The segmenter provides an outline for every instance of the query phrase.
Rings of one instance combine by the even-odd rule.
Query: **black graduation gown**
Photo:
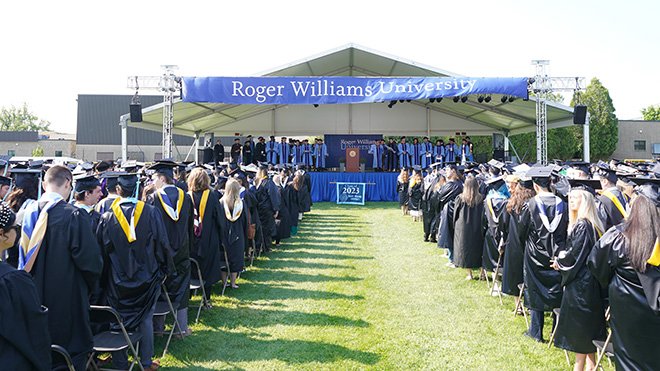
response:
[[[440,217],[438,235],[438,247],[442,248],[453,249],[454,233],[453,226],[454,204],[455,198],[461,194],[463,189],[463,184],[459,181],[449,181],[443,185],[438,192],[440,213]]]
[[[141,215],[135,228],[136,241],[129,242],[116,217],[112,211],[104,213],[96,235],[103,252],[104,262],[103,282],[101,284],[108,305],[118,311],[128,329],[138,329],[141,322],[150,314],[150,310],[158,299],[161,291],[161,283],[166,274],[174,269],[168,238],[163,221],[157,209],[151,205],[145,204]],[[129,203],[125,203],[119,206],[123,214],[129,222],[136,205]]]
[[[287,207],[289,211],[290,218],[290,222],[291,226],[297,227],[299,222],[298,218],[301,208],[300,191],[295,190],[292,183],[289,183],[284,189],[282,193],[282,197],[283,201],[286,200]]]
[[[255,162],[266,162],[266,147],[265,143],[259,142],[258,141],[255,145]]]
[[[613,226],[620,224],[624,221],[624,216],[609,198],[604,195],[598,195],[599,205],[599,212],[603,221],[605,225],[605,229],[607,230]],[[615,187],[607,190],[615,196],[620,199],[626,200],[626,198],[621,191]],[[626,206],[622,204],[622,206]]]
[[[591,341],[597,339],[604,340],[606,336],[605,329],[605,305],[601,295],[600,286],[587,267],[587,259],[591,250],[597,239],[592,224],[585,220],[580,220],[576,223],[568,237],[566,255],[558,259],[564,289],[562,297],[561,309],[554,342],[557,347],[578,353],[587,354],[597,352]]]
[[[270,179],[263,179],[259,187],[253,187],[256,198],[256,203],[259,217],[262,229],[260,238],[262,238],[262,242],[266,250],[270,249],[272,238],[275,234],[275,224],[274,213],[279,211],[280,205],[279,195],[275,186]]]
[[[603,287],[608,287],[610,310],[610,326],[613,332],[612,336],[617,370],[660,370],[660,343],[659,339],[660,329],[660,309],[658,305],[660,286],[660,268],[652,266],[647,264],[647,273],[639,273],[631,265],[626,253],[627,244],[622,225],[609,229],[596,244],[589,255],[588,266],[591,272]]]
[[[253,162],[253,158],[252,147],[249,145],[244,145],[242,148],[242,159],[243,165],[247,165]]]
[[[305,170],[303,177],[303,186],[299,189],[300,207],[300,211],[304,213],[311,211],[311,207],[313,204],[311,196],[311,178],[309,174]]]
[[[528,205],[524,204],[519,215],[514,209],[509,213],[505,211],[503,214],[504,220],[503,232],[505,233],[505,238],[502,275],[502,292],[509,295],[517,296],[520,294],[518,285],[524,282],[523,275],[525,241],[520,238],[522,223],[522,215],[526,215],[527,211]]]
[[[209,194],[202,220],[200,236],[193,236],[192,248],[189,254],[199,263],[201,273],[207,287],[221,281],[220,268],[224,263],[224,255],[221,250],[220,235],[222,232],[220,228],[220,195],[217,191],[211,190]],[[201,200],[202,192],[194,192],[192,195],[194,208],[199,211]],[[192,272],[193,276],[197,277],[197,272]]]
[[[72,357],[74,363],[79,364],[93,348],[93,341],[89,318],[89,295],[99,279],[103,265],[103,261],[100,249],[90,227],[90,217],[87,212],[65,202],[61,201],[48,211],[47,229],[39,252],[31,271],[41,304],[48,308],[48,325],[52,343],[64,347]]]
[[[568,218],[567,204],[565,206],[559,224],[553,233],[549,232],[543,224],[534,197],[527,201],[528,208],[523,210],[521,219],[522,225],[521,240],[525,242],[524,267],[525,299],[525,305],[532,310],[541,311],[550,311],[555,308],[560,308],[562,295],[561,280],[561,274],[557,271],[550,267],[552,263],[552,259],[558,255],[560,251],[565,250]],[[553,220],[555,216],[555,196],[547,192],[539,196],[543,201],[543,206],[549,221]]]
[[[432,196],[434,193],[434,188],[439,178],[435,177],[426,184],[425,185],[422,197],[421,206],[422,210],[424,235],[427,236],[431,233],[431,228],[432,222],[435,216],[435,211],[432,204]]]
[[[244,202],[245,206],[249,213],[247,215],[249,224],[255,224],[255,237],[253,242],[256,250],[257,247],[262,246],[263,241],[261,237],[261,224],[258,211],[257,204],[254,187],[252,187],[244,194]],[[250,246],[251,240],[246,239],[245,252],[247,257]],[[224,259],[221,265],[224,266]]]
[[[220,200],[220,208],[222,212],[220,215],[220,223],[222,232],[221,237],[221,242],[227,254],[229,262],[229,268],[231,272],[236,273],[240,272],[245,268],[244,259],[244,247],[246,243],[247,235],[247,218],[245,206],[237,220],[233,222],[227,217],[224,206],[224,201]]]
[[[399,206],[401,207],[408,204],[409,200],[408,188],[409,186],[408,182],[402,182],[398,180],[397,181],[397,190],[399,202]]]
[[[422,191],[423,181],[421,182],[410,186],[408,190],[409,196],[409,210],[414,211],[421,211],[421,207],[423,191]]]
[[[291,230],[292,220],[291,209],[289,204],[289,200],[285,191],[285,188],[277,187],[281,199],[280,210],[276,219],[276,227],[277,231],[276,236],[276,240],[281,240],[286,239],[291,237]],[[296,213],[295,219],[297,220],[298,216]]]
[[[27,272],[15,269],[4,262],[0,262],[0,368],[8,370],[51,370],[51,339],[48,330],[48,317],[47,312],[43,310],[32,278]]]
[[[440,223],[441,210],[440,207],[440,194],[438,190],[432,192],[430,197],[429,204],[430,211],[429,213],[432,217],[430,227],[429,234],[432,240],[436,240]]]
[[[214,158],[215,165],[218,166],[218,163],[223,161],[224,159],[224,147],[222,144],[216,143],[213,148]]]
[[[454,249],[453,262],[457,267],[474,269],[475,268],[480,268],[482,264],[482,257],[484,241],[484,227],[483,223],[484,213],[484,203],[479,203],[473,207],[469,207],[461,198],[456,198],[455,201],[453,224],[454,233],[453,244]]]
[[[484,221],[486,230],[483,247],[482,266],[486,271],[494,271],[499,259],[499,245],[502,234],[500,222],[503,219],[501,214],[506,213],[506,199],[502,198],[491,198],[484,201]]]
[[[174,306],[183,309],[188,307],[189,297],[189,285],[191,272],[190,255],[190,249],[192,244],[193,234],[193,226],[192,203],[189,197],[184,196],[184,200],[178,220],[174,221],[166,212],[161,203],[160,199],[156,194],[152,194],[148,202],[157,208],[163,220],[172,252],[175,266],[175,272],[169,274],[166,280],[166,287]],[[178,188],[169,186],[164,189],[175,209],[178,201]]]
[[[180,188],[181,189],[185,192],[188,192],[188,187],[186,182],[182,180],[176,180],[175,183],[176,187]]]

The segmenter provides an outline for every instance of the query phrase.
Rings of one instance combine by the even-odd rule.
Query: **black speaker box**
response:
[[[587,110],[587,106],[583,105],[576,105],[574,108],[574,114],[573,121],[575,125],[585,125],[586,123]]]
[[[129,107],[130,109],[130,121],[133,122],[141,122],[143,121],[142,117],[142,113],[141,111],[142,109],[141,104],[137,103],[138,104],[132,103],[131,103]]]

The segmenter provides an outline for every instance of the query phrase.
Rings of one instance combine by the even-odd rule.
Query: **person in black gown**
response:
[[[85,175],[74,178],[75,182],[74,189],[74,206],[84,210],[90,214],[92,233],[95,233],[101,217],[101,214],[93,208],[99,201],[102,196],[101,184],[95,176]]]
[[[127,174],[119,177],[117,187],[119,197],[108,212],[103,215],[96,233],[97,240],[102,249],[104,260],[104,271],[101,285],[108,305],[118,311],[127,329],[141,334],[139,353],[141,365],[146,369],[156,369],[158,362],[152,362],[153,351],[153,315],[156,303],[161,293],[161,283],[166,274],[174,269],[167,233],[161,217],[155,207],[142,201],[137,201],[134,197],[137,186],[138,178],[135,174]],[[113,367],[120,369],[128,369],[127,351],[113,352]]]
[[[455,267],[453,263],[454,234],[453,225],[454,204],[455,200],[463,191],[463,184],[461,176],[456,165],[448,165],[445,171],[447,182],[439,189],[439,202],[438,206],[440,210],[440,217],[438,227],[438,247],[442,248],[446,248],[449,260],[446,266]]]
[[[408,206],[409,212],[412,217],[413,221],[422,221],[422,201],[423,189],[424,182],[421,174],[422,170],[418,164],[413,167],[413,172],[408,189],[409,201]]]
[[[147,201],[158,209],[165,225],[171,250],[173,250],[173,258],[176,270],[167,277],[165,284],[169,295],[177,312],[177,319],[180,326],[179,330],[184,337],[192,332],[187,326],[188,320],[189,286],[191,270],[190,257],[190,250],[193,238],[193,212],[192,202],[189,197],[186,197],[184,191],[174,185],[173,172],[176,163],[169,161],[160,161],[149,167],[156,172],[152,175],[153,184],[157,187],[154,193]],[[160,333],[164,327],[164,316],[160,316],[154,319],[154,328]]]
[[[40,299],[31,276],[23,270],[18,270],[4,262],[0,261],[0,368],[8,370],[31,370],[44,371],[51,370],[51,341],[49,332],[47,311],[40,304]],[[0,200],[0,256],[9,248],[16,244],[20,235],[20,227],[16,223],[16,216],[8,205]]]
[[[256,175],[253,190],[257,203],[258,213],[261,225],[261,236],[263,244],[263,252],[270,252],[272,247],[272,239],[276,232],[275,223],[275,219],[279,213],[281,200],[277,188],[272,181],[268,177],[268,173],[267,166],[261,166]]]
[[[214,160],[214,161],[216,168],[218,168],[220,163],[224,161],[225,151],[224,147],[220,139],[217,139],[215,144],[213,148]]]
[[[403,215],[408,214],[408,210],[409,198],[408,194],[409,180],[409,176],[407,168],[402,168],[400,173],[397,179],[397,190],[399,202],[400,207]]]
[[[605,230],[621,223],[628,216],[627,207],[628,199],[626,195],[618,189],[616,185],[618,178],[615,171],[609,168],[608,164],[600,164],[597,171],[599,175],[600,185],[602,189],[601,193],[598,197],[601,215],[601,217],[605,222]]]
[[[632,200],[630,214],[626,222],[608,230],[597,243],[590,253],[587,264],[591,272],[604,288],[608,288],[610,308],[610,324],[612,331],[615,360],[617,370],[660,370],[660,342],[657,337],[660,332],[660,196],[657,179],[653,180],[646,179],[638,181],[652,181],[656,183],[643,185],[636,189],[638,196]]]
[[[467,280],[473,279],[472,270],[480,268],[482,264],[482,256],[484,241],[485,227],[483,223],[484,215],[484,208],[483,197],[479,192],[479,188],[478,183],[475,177],[470,175],[466,180],[461,194],[456,199],[454,209],[454,216],[452,221],[454,233],[454,239],[453,243],[454,249],[453,262],[456,267],[465,268],[467,271]]]
[[[210,306],[210,301],[212,285],[220,281],[220,267],[225,265],[223,253],[221,252],[220,237],[221,232],[219,203],[220,195],[217,191],[210,189],[210,179],[204,168],[194,168],[188,178],[189,196],[193,204],[194,234],[193,242],[190,254],[200,265],[200,269],[205,285],[205,292],[209,301],[205,305]],[[193,270],[192,275],[197,277],[197,272]]]
[[[65,202],[72,190],[72,175],[68,168],[56,164],[45,173],[44,184],[45,192],[38,200],[27,207],[22,219],[22,231],[19,249],[19,267],[32,275],[42,305],[48,307],[48,323],[52,342],[61,346],[69,352],[77,371],[84,370],[88,354],[92,351],[93,341],[89,318],[89,295],[99,279],[103,266],[103,262],[100,249],[90,227],[90,217],[88,213]],[[47,213],[45,233],[41,234],[40,220],[41,213]]]
[[[431,233],[431,226],[435,215],[435,211],[432,206],[432,198],[436,189],[436,185],[440,178],[437,170],[438,164],[431,164],[432,171],[424,179],[424,187],[421,206],[422,210],[422,214],[424,235],[424,241],[428,243],[430,235],[435,241],[435,237]]]
[[[245,268],[244,259],[244,247],[246,243],[247,235],[247,212],[244,202],[240,197],[241,183],[233,178],[229,178],[225,186],[225,190],[220,202],[220,207],[221,211],[220,215],[221,235],[221,243],[226,252],[229,262],[230,280],[232,289],[239,289],[236,283],[237,275]],[[226,282],[226,272],[223,270],[223,282]]]
[[[288,198],[284,197],[285,193],[284,190],[286,186],[287,180],[286,172],[273,176],[273,183],[276,185],[281,202],[280,207],[280,211],[276,219],[276,228],[275,243],[278,247],[282,239],[283,240],[291,237],[291,227],[292,223],[290,210],[291,211]],[[298,217],[296,213],[295,217],[296,221]]]
[[[503,233],[503,215],[506,211],[506,206],[509,195],[508,190],[503,177],[496,177],[488,180],[484,183],[487,189],[487,194],[484,203],[485,203],[484,212],[486,233],[485,235],[483,248],[482,267],[486,272],[494,272],[499,263],[501,267],[500,250],[504,244]]]
[[[600,286],[587,267],[587,259],[594,245],[604,229],[603,222],[599,219],[593,188],[576,180],[571,180],[572,189],[569,193],[569,232],[566,250],[559,253],[556,261],[553,267],[561,272],[563,292],[561,305],[561,309],[554,340],[555,346],[576,353],[576,360],[574,370],[592,370],[595,366],[595,355],[596,349],[592,342],[596,339],[605,340],[605,312],[604,303],[601,293]]]

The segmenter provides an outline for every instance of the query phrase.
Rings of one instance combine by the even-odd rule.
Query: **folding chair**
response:
[[[196,323],[198,322],[201,311],[203,306],[207,304],[208,300],[204,286],[205,282],[202,276],[200,267],[198,262],[193,258],[189,258],[191,263],[194,267],[193,268],[197,273],[197,278],[191,278],[189,287],[191,291],[193,291],[196,296],[197,290],[201,288],[202,294],[202,299],[198,308],[196,319]]]
[[[550,338],[548,342],[548,348],[551,348],[553,344],[553,341],[555,337],[559,322],[560,312],[560,308],[554,308],[552,311],[555,316],[555,322]],[[570,358],[567,351],[565,349],[564,351],[565,357],[569,367],[571,366],[571,363]]]
[[[495,267],[493,274],[493,284],[490,291],[491,296],[493,296],[495,292],[496,292],[499,298],[501,304],[503,305],[503,301],[501,289],[501,284],[498,288],[497,283],[497,278],[499,273],[500,275],[499,269],[500,271],[501,262],[503,255],[502,251],[501,253],[500,251],[497,264]]]
[[[165,316],[168,314],[172,314],[173,318],[173,322],[172,327],[169,333],[168,338],[165,345],[162,357],[165,357],[172,338],[176,329],[180,327],[178,323],[177,314],[178,311],[174,309],[165,285],[166,277],[161,284],[161,288],[166,300],[165,302],[159,300],[156,304],[154,312],[154,316]]]
[[[60,363],[59,361],[64,361],[69,371],[76,371],[73,365],[72,359],[66,350],[62,347],[58,345],[53,344],[51,347],[51,352],[53,364]]]
[[[516,300],[516,304],[513,312],[514,316],[517,315],[519,310],[522,311],[528,330],[529,328],[529,321],[527,317],[527,314],[524,307],[524,302],[523,298],[525,287],[524,283],[520,283],[522,284],[518,284],[519,294]]]
[[[221,296],[224,296],[227,285],[227,282],[229,282],[231,272],[229,267],[228,256],[225,248],[223,250],[225,261],[225,265],[227,272],[226,277],[222,282],[222,287]]]
[[[613,346],[611,341],[612,335],[612,331],[610,327],[608,330],[608,336],[604,342],[599,340],[593,340],[592,343],[596,346],[597,350],[597,360],[594,368],[596,369],[603,368],[600,365],[604,355],[608,357],[608,361],[611,365],[611,359],[614,358],[614,351]],[[605,314],[606,318],[606,322],[609,322],[610,316],[610,307],[608,307]]]
[[[90,308],[90,322],[94,324],[111,324],[119,326],[120,331],[112,330],[104,331],[94,335],[93,342],[93,351],[89,356],[87,364],[95,370],[101,370],[93,360],[96,353],[106,353],[128,350],[133,357],[129,370],[132,370],[136,363],[141,370],[144,370],[140,362],[137,350],[142,336],[140,333],[128,333],[119,314],[116,310],[108,306],[96,306],[92,305]]]

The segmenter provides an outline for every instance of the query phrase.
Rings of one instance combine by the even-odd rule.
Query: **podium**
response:
[[[346,172],[360,172],[360,152],[359,148],[346,148]]]

